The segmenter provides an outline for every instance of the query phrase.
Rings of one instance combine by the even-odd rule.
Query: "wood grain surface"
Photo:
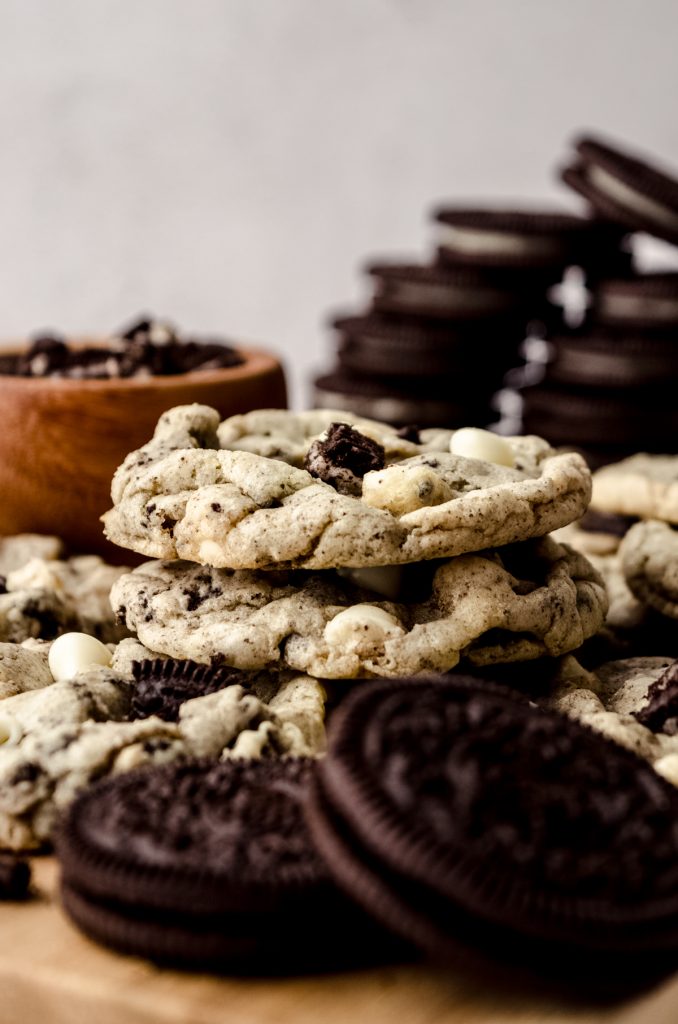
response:
[[[83,938],[64,916],[56,902],[57,866],[51,857],[34,859],[35,896],[29,903],[0,904],[0,1024],[507,1024],[593,1022],[618,1022],[622,1024],[673,1024],[678,1018],[678,976],[639,998],[611,1005],[596,1005],[528,985],[512,983],[489,968],[485,975],[471,979],[458,972],[437,970],[423,966],[394,967],[330,976],[276,980],[246,980],[160,969],[143,960],[117,955]]]
[[[115,564],[128,564],[128,554],[105,540],[99,518],[110,506],[111,477],[126,455],[150,440],[161,413],[174,406],[196,402],[214,407],[224,417],[262,407],[286,408],[286,388],[282,366],[276,358],[261,350],[239,347],[245,363],[234,367],[167,376],[86,380],[0,375],[2,402],[2,425],[0,441],[0,534],[31,532],[60,535],[71,552],[100,553]]]

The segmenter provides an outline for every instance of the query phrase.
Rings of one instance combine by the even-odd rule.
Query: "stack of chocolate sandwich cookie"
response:
[[[65,909],[87,934],[122,951],[190,967],[204,966],[268,975],[343,968],[404,956],[406,945],[395,940],[334,885],[326,866],[311,842],[302,813],[314,761],[294,758],[216,762],[195,761],[108,779],[88,790],[69,808],[58,835],[57,849],[62,867],[62,892]]]
[[[538,438],[502,438],[478,429],[425,430],[408,439],[391,426],[330,410],[297,413],[264,410],[220,421],[215,410],[198,405],[175,408],[161,417],[153,440],[125,460],[112,483],[114,506],[104,517],[107,536],[115,543],[154,558],[116,582],[110,596],[119,617],[148,649],[166,656],[251,671],[283,669],[323,680],[397,676],[453,669],[463,658],[476,665],[527,660],[543,655],[558,656],[578,647],[602,624],[607,602],[599,577],[584,558],[557,544],[548,533],[582,516],[589,498],[589,472],[579,454],[559,455]]]
[[[314,382],[317,405],[338,406],[401,426],[408,424],[458,426],[465,424],[487,425],[498,418],[492,398],[501,387],[505,372],[521,362],[521,347],[529,326],[562,319],[562,313],[547,300],[548,289],[560,282],[568,266],[581,265],[586,273],[621,272],[627,258],[621,247],[623,232],[602,222],[556,212],[460,207],[445,207],[435,211],[437,252],[430,263],[375,262],[366,268],[375,285],[370,307],[364,314],[337,317],[331,322],[339,335],[338,369]]]
[[[552,332],[549,337],[550,357],[542,379],[523,389],[523,429],[545,435],[553,444],[580,447],[593,466],[616,461],[639,450],[658,453],[673,449],[678,423],[671,398],[678,380],[678,273],[616,273],[610,267],[590,282],[590,306],[584,322],[577,331]],[[563,180],[587,199],[593,214],[626,232],[641,231],[678,245],[678,182],[650,165],[611,146],[586,137],[577,144],[577,162],[563,171]]]

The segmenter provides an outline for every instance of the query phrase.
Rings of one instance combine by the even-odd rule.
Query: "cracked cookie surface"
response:
[[[452,669],[464,655],[475,664],[531,659],[543,654],[560,655],[577,647],[601,626],[608,603],[600,577],[583,556],[547,538],[510,547],[461,556],[429,567],[432,576],[426,595],[416,602],[391,602],[335,573],[231,571],[194,566],[186,562],[149,562],[117,581],[110,598],[119,615],[149,648],[176,657],[208,662],[216,658],[229,665],[250,669],[279,664],[321,678],[389,677]]]
[[[178,406],[161,417],[152,441],[129,456],[115,474],[112,487],[113,508],[103,517],[106,534],[113,542],[154,558],[182,559],[219,568],[247,569],[360,567],[402,563],[453,556],[542,536],[582,515],[590,497],[590,474],[582,458],[575,453],[557,454],[539,437],[508,438],[515,464],[512,468],[450,453],[450,431],[422,431],[422,446],[401,438],[393,429],[339,412],[322,410],[309,414],[259,412],[219,423],[218,413],[206,406]],[[342,494],[298,466],[316,437],[309,432],[340,421],[355,424],[384,448],[386,468],[364,475],[361,495]]]

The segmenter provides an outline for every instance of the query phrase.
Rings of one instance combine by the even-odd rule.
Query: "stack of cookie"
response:
[[[524,430],[537,432],[557,445],[575,446],[584,451],[593,466],[616,461],[636,451],[661,452],[673,449],[678,423],[671,399],[678,381],[678,273],[620,274],[609,267],[589,282],[589,309],[583,324],[576,331],[552,330],[549,336],[550,357],[543,379],[522,389]],[[563,171],[563,180],[587,199],[593,213],[626,234],[640,230],[676,245],[678,241],[678,182],[646,163],[588,137],[577,144],[577,162]]]
[[[454,432],[432,428],[407,439],[386,425],[327,410],[298,413],[262,410],[220,422],[215,410],[196,405],[172,409],[161,418],[152,441],[126,459],[112,482],[113,508],[104,517],[107,536],[113,542],[156,559],[116,581],[110,597],[118,615],[146,647],[166,656],[260,672],[284,668],[324,680],[445,672],[464,660],[479,665],[560,655],[578,646],[601,625],[607,601],[599,578],[585,559],[552,541],[548,532],[581,516],[588,502],[589,473],[579,454],[558,455],[537,437],[503,439],[472,428]]]
[[[589,274],[620,271],[627,259],[620,246],[623,232],[602,222],[552,211],[502,210],[446,206],[435,211],[437,253],[431,263],[379,262],[366,268],[375,285],[370,307],[362,314],[334,318],[333,325],[339,334],[338,369],[315,380],[315,404],[345,408],[364,416],[372,416],[399,426],[415,423],[424,426],[486,425],[498,417],[491,404],[507,370],[521,362],[520,350],[529,325],[562,320],[562,311],[547,300],[548,290],[562,280],[566,268],[578,264]]]

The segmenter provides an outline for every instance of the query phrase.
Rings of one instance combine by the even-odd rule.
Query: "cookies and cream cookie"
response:
[[[599,666],[594,673],[564,675],[543,703],[576,719],[593,730],[601,733],[652,763],[656,770],[678,786],[678,735],[675,730],[665,732],[662,727],[665,722],[678,717],[678,686],[673,680],[675,663],[672,658],[649,656],[619,660]],[[664,696],[670,695],[674,706],[672,716],[665,714],[659,724],[646,716],[648,705],[656,703],[657,687]],[[670,689],[661,681],[671,669]]]
[[[678,531],[668,523],[655,520],[645,520],[636,524],[631,528],[621,544],[619,553],[627,585],[639,601],[670,619],[678,619]]]
[[[418,600],[407,599],[407,578],[398,600],[383,600],[383,594],[369,588],[372,581],[368,570],[350,577],[333,573],[230,571],[196,566],[182,561],[150,561],[117,580],[110,599],[119,616],[149,649],[205,663],[215,658],[240,668],[257,669],[278,664],[322,678],[394,676],[451,669],[463,655],[477,664],[529,659],[545,654],[560,655],[577,647],[601,626],[608,603],[601,578],[583,556],[547,538],[518,545],[459,557],[429,567],[430,577]],[[376,585],[386,590],[384,570],[373,570]]]
[[[112,492],[114,507],[103,517],[107,536],[116,543],[154,558],[183,559],[221,568],[256,569],[295,567],[316,569],[384,565],[453,556],[541,536],[581,516],[589,500],[590,474],[582,458],[575,453],[557,454],[538,437],[504,438],[513,465],[491,463],[483,457],[453,454],[454,436],[447,434],[447,450],[422,450],[391,431],[388,436],[404,455],[391,460],[384,444],[384,468],[366,471],[361,477],[350,463],[341,467],[355,478],[349,494],[335,488],[338,476],[315,477],[317,463],[306,470],[243,448],[247,436],[230,437],[227,420],[220,428],[216,411],[197,405],[173,408],[160,419],[153,440],[127,458],[114,477]],[[306,450],[329,439],[329,427],[350,424],[350,416],[326,425],[322,436],[308,439]],[[268,447],[289,449],[290,443],[282,434],[279,443],[272,432]],[[435,432],[436,444],[444,444],[445,432]],[[330,449],[325,463],[333,461]]]
[[[290,672],[264,678],[231,672],[220,688],[211,690],[202,677],[192,691],[185,684],[181,700],[175,688],[171,715],[149,714],[149,688],[156,700],[172,686],[172,667],[153,660],[146,663],[135,679],[105,667],[97,667],[74,678],[6,698],[0,705],[0,848],[32,848],[48,842],[56,816],[90,781],[103,775],[129,771],[143,764],[160,763],[194,757],[210,758],[317,755],[324,748],[324,690],[316,680]],[[186,684],[186,666],[174,667]],[[140,687],[146,699],[139,702]]]
[[[644,519],[655,519],[678,524],[678,455],[638,453],[628,458],[597,470],[593,476],[591,506],[599,511]]]
[[[63,632],[78,631],[90,634],[105,642],[116,642],[126,634],[115,621],[111,613],[109,595],[112,584],[121,575],[128,571],[127,567],[108,565],[96,555],[81,555],[62,560],[35,557],[0,579],[0,641],[18,643],[29,638],[51,640]]]

